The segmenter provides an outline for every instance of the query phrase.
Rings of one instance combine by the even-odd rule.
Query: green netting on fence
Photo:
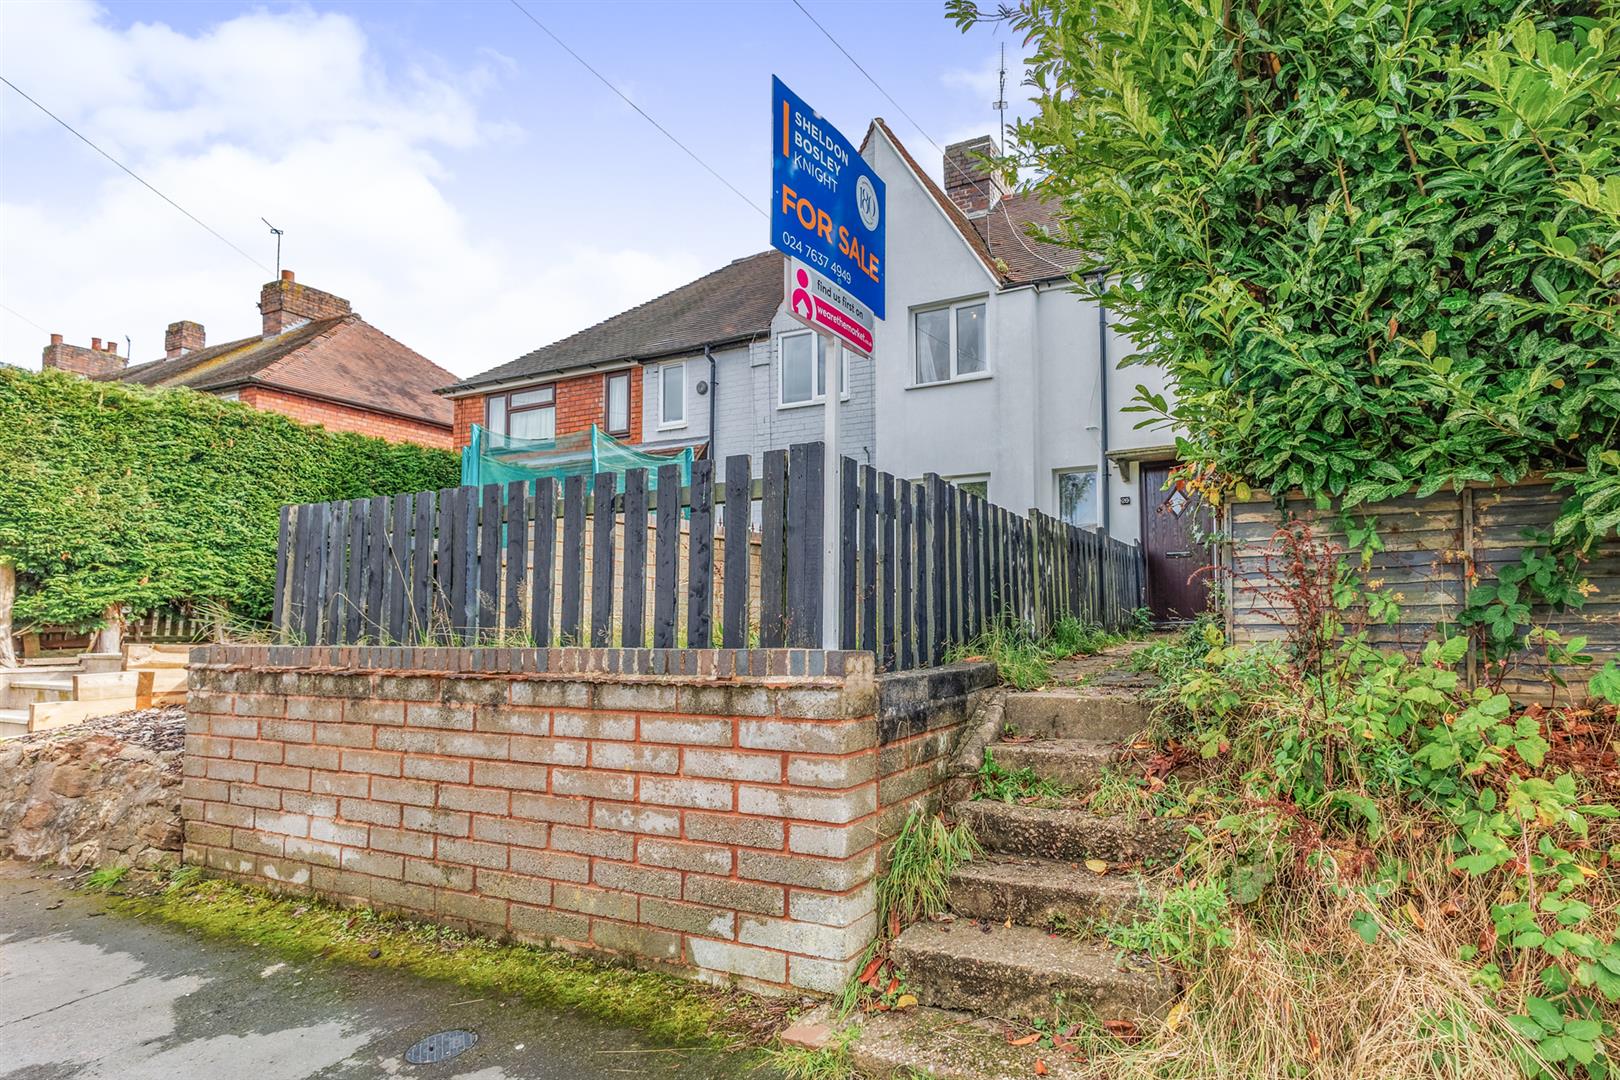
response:
[[[548,440],[518,438],[489,432],[480,425],[472,426],[470,443],[462,453],[461,484],[473,486],[548,478],[560,480],[575,475],[588,477],[601,471],[621,474],[634,469],[648,469],[648,491],[656,490],[658,468],[671,464],[679,465],[682,485],[690,485],[693,450],[687,447],[676,454],[645,454],[601,432],[598,427]]]

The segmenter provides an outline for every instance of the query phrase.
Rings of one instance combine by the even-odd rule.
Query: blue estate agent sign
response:
[[[772,245],[839,287],[878,318],[885,316],[884,287],[885,185],[849,141],[773,75],[773,192],[771,217]]]

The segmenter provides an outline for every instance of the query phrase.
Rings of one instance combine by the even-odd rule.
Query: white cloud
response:
[[[193,213],[268,265],[275,255],[260,215],[287,231],[287,263],[301,281],[346,296],[367,320],[460,375],[491,367],[689,279],[706,269],[694,256],[603,246],[564,235],[540,257],[509,236],[475,236],[446,191],[458,153],[522,134],[481,118],[479,100],[511,72],[511,60],[486,49],[470,70],[451,71],[431,62],[390,67],[369,45],[361,27],[347,16],[300,9],[248,12],[190,35],[158,23],[119,27],[106,12],[86,2],[4,5],[0,66],[13,81]],[[257,288],[272,276],[224,246],[2,87],[5,158],[0,207],[0,302],[84,345],[91,336],[135,337],[136,361],[159,357],[165,324],[182,317],[202,321],[212,342],[258,333]],[[43,341],[36,327],[0,312],[0,360],[36,367]],[[70,180],[59,189],[41,180],[53,172]]]

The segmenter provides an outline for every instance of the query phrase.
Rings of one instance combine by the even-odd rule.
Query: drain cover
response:
[[[410,1047],[405,1054],[406,1061],[412,1064],[431,1064],[454,1058],[476,1045],[479,1037],[476,1032],[464,1030],[447,1030],[430,1035]]]

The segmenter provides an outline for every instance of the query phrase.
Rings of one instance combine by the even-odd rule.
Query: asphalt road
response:
[[[750,1057],[722,1052],[670,1050],[648,1042],[636,1033],[517,1001],[473,1000],[451,985],[328,962],[286,963],[258,948],[196,936],[175,928],[108,912],[99,898],[71,892],[30,866],[0,862],[0,1076],[8,1080],[367,1080],[378,1077],[419,1077],[429,1080],[584,1080],[625,1077],[771,1080]],[[419,1040],[448,1028],[475,1031],[478,1043],[452,1060],[418,1066],[405,1061],[406,1050]]]

